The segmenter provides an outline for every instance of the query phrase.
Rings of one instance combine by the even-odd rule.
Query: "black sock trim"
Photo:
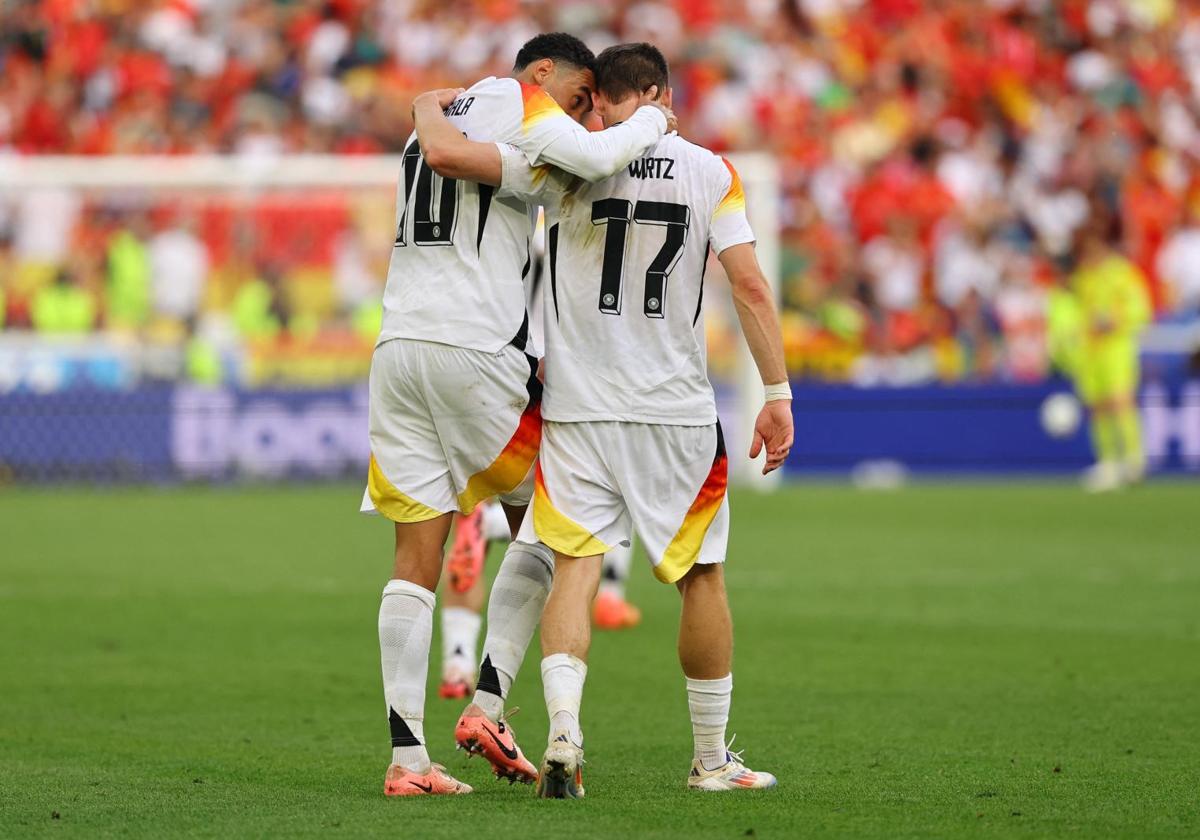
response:
[[[416,738],[407,724],[393,708],[389,707],[389,723],[391,734],[391,742],[393,747],[421,746],[421,742]]]
[[[497,672],[490,660],[490,655],[486,655],[479,669],[479,676],[477,684],[477,690],[493,694],[502,698],[502,693]]]

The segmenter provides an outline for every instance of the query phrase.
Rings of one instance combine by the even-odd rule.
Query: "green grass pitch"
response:
[[[460,706],[429,695],[426,729],[432,755],[478,789],[460,799],[384,800],[381,790],[388,749],[375,628],[380,591],[390,567],[390,532],[386,522],[357,516],[358,487],[5,491],[0,500],[0,836],[258,836],[791,838],[800,836],[907,837],[1169,837],[1200,836],[1200,491],[1186,484],[1158,485],[1093,499],[1066,485],[923,485],[891,494],[864,494],[836,485],[790,487],[771,497],[735,494],[729,583],[737,635],[732,727],[751,765],[776,772],[780,787],[763,793],[700,795],[683,789],[691,746],[685,695],[673,652],[678,598],[638,564],[631,593],[645,611],[644,626],[622,635],[597,634],[582,714],[588,741],[586,801],[536,801],[530,788],[495,783],[480,760],[468,762],[452,749],[452,725]],[[527,752],[538,757],[546,728],[535,649],[514,691],[517,731]]]

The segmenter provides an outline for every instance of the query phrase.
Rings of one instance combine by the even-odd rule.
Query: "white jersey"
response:
[[[501,198],[494,187],[439,177],[424,163],[415,132],[406,144],[398,191],[395,239],[384,296],[384,317],[379,343],[398,338],[417,339],[495,353],[509,342],[523,348],[526,329],[523,282],[531,266],[529,243],[533,221],[527,203],[511,196]],[[529,163],[549,163],[593,181],[608,176],[661,138],[667,123],[659,110],[642,107],[629,122],[610,131],[590,133],[569,117],[542,88],[524,84],[515,79],[488,77],[464,92],[444,111],[451,122],[469,138],[481,141],[500,141],[517,148]]]
[[[502,192],[546,204],[548,271],[544,279],[546,378],[541,415],[547,420],[565,422],[614,420],[640,423],[694,426],[716,423],[715,399],[707,375],[702,311],[704,274],[709,248],[718,253],[731,246],[755,240],[746,218],[744,193],[737,173],[726,160],[671,133],[616,175],[592,185],[547,167],[531,168],[525,156],[511,148],[504,150]]]

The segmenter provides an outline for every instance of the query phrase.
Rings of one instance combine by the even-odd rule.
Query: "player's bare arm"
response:
[[[443,177],[477,182],[497,186],[501,183],[502,169],[501,156],[495,144],[471,141],[446,118],[444,111],[461,91],[457,89],[441,89],[420,94],[414,101],[413,114],[416,131],[424,160],[432,170]]]
[[[749,456],[753,459],[766,447],[764,475],[783,465],[793,442],[793,428],[790,393],[787,398],[781,398],[788,381],[778,316],[770,287],[758,263],[752,242],[727,247],[718,257],[728,276],[738,317],[749,348],[764,384],[769,389],[766,403],[757,418]],[[771,386],[783,386],[778,395]]]

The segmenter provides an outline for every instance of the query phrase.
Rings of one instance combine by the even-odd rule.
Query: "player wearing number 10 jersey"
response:
[[[773,787],[773,775],[748,770],[723,741],[731,694],[731,626],[722,578],[730,517],[726,495],[726,453],[706,372],[702,316],[704,266],[711,247],[729,276],[741,325],[767,388],[767,400],[756,422],[751,458],[766,446],[766,472],[781,465],[793,440],[790,401],[778,322],[770,291],[756,261],[740,178],[728,162],[672,133],[616,175],[592,184],[550,167],[531,167],[524,154],[499,145],[500,191],[546,205],[549,282],[545,284],[546,383],[543,402],[544,430],[532,504],[517,541],[546,544],[556,552],[555,579],[542,619],[543,680],[551,726],[538,789],[546,797],[581,797],[582,735],[578,718],[589,644],[588,606],[599,580],[602,554],[639,532],[660,581],[677,584],[684,599],[679,650],[687,686],[696,747],[688,786],[702,791]],[[608,48],[597,60],[597,110],[607,127],[630,117],[642,91],[667,88],[667,65],[660,52],[648,43]],[[473,176],[496,181],[495,150],[464,142],[457,154],[480,163]]]
[[[429,760],[422,729],[434,599],[452,512],[470,513],[481,500],[514,491],[524,480],[537,453],[541,432],[536,360],[527,355],[523,281],[528,272],[532,218],[526,204],[486,186],[438,175],[414,135],[405,148],[399,186],[395,243],[385,290],[383,325],[370,370],[369,428],[371,456],[364,510],[377,510],[395,522],[395,566],[380,603],[379,628],[383,679],[393,751],[385,783],[388,796],[471,791]],[[594,56],[578,39],[560,33],[535,37],[519,51],[513,78],[484,80],[444,103],[458,136],[509,143],[531,164],[550,163],[592,181],[612,174],[660,138],[668,125],[664,108],[642,107],[627,123],[608,132],[590,133],[577,123],[591,110]],[[544,546],[528,545],[514,549],[549,576],[550,553]],[[532,782],[534,767],[519,755],[503,768],[510,777]],[[528,500],[501,497],[518,507]]]

